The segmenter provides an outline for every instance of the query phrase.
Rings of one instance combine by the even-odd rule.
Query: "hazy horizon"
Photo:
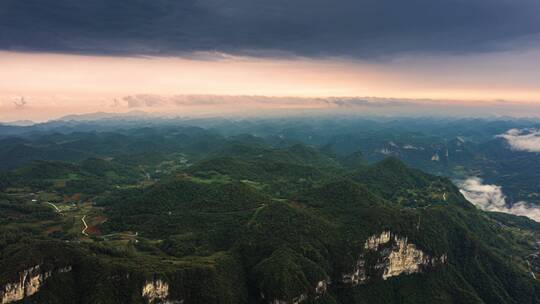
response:
[[[79,103],[72,106],[68,103],[41,104],[23,96],[16,98],[10,103],[0,104],[0,122],[6,123],[20,121],[44,122],[74,115],[89,115],[99,113],[115,115],[145,114],[157,117],[258,117],[273,116],[342,115],[397,117],[437,117],[460,118],[540,118],[540,108],[536,103],[507,101],[503,100],[481,101],[385,98],[369,97],[288,97],[235,95],[175,95],[169,96],[141,94],[125,96],[102,102],[98,105],[81,106]]]

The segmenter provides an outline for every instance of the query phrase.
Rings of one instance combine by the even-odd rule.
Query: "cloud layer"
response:
[[[313,98],[291,97],[278,97],[264,96],[242,95],[235,96],[225,95],[182,95],[166,96],[146,94],[140,94],[126,96],[119,100],[115,99],[112,104],[113,107],[123,106],[131,109],[138,108],[188,107],[193,106],[200,107],[227,106],[232,107],[236,106],[251,107],[292,108],[311,108],[315,109],[320,108],[374,108],[413,106],[419,101],[376,98],[359,98],[351,97],[339,98],[335,97]]]
[[[480,209],[493,212],[501,212],[528,217],[540,223],[540,207],[530,205],[525,202],[518,202],[508,206],[506,201],[506,197],[503,192],[501,186],[484,184],[482,179],[475,177],[473,177],[459,183],[460,191],[466,199],[475,205]]]
[[[513,149],[519,151],[525,151],[529,152],[540,153],[540,130],[536,129],[511,129],[505,133],[497,136],[497,137],[505,139],[511,147]]]
[[[442,1],[422,0],[397,1],[393,0],[282,0],[264,1],[242,0],[91,0],[2,0],[0,4],[0,50],[32,50],[108,54],[169,54],[198,52],[219,52],[241,54],[259,54],[278,55],[284,53],[297,55],[318,56],[348,55],[355,57],[369,57],[407,52],[479,52],[493,49],[520,38],[530,41],[532,37],[540,33],[540,3],[536,0],[446,0]]]

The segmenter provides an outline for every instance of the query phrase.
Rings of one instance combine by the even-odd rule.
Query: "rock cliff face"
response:
[[[142,289],[142,296],[147,299],[149,303],[169,303],[167,299],[169,295],[169,284],[159,279],[156,280],[148,281],[147,280]]]
[[[318,297],[325,294],[327,290],[329,282],[323,280],[318,282],[315,288],[315,293],[317,298]]]
[[[387,244],[391,239],[392,235],[390,231],[385,231],[378,235],[374,235],[368,238],[364,244],[364,248],[367,250],[377,250],[380,245]]]
[[[51,276],[51,272],[42,272],[40,264],[35,266],[27,269],[19,273],[19,281],[13,282],[8,283],[0,289],[1,303],[9,303],[21,300],[38,292],[41,287],[46,280]]]
[[[402,274],[407,274],[420,272],[424,269],[435,266],[438,264],[446,263],[447,256],[443,254],[440,258],[431,257],[420,250],[413,244],[408,243],[407,238],[400,238],[396,236],[394,240],[395,241],[395,245],[393,249],[384,261],[384,268],[383,279],[385,279]]]
[[[414,244],[410,243],[407,238],[399,236],[389,231],[385,231],[377,235],[374,235],[367,239],[364,245],[365,252],[360,255],[353,273],[343,274],[343,282],[347,284],[357,285],[365,282],[371,278],[379,277],[385,280],[391,277],[407,274],[417,273],[447,262],[447,256],[443,255],[439,257],[432,257],[421,250]],[[367,254],[376,256],[376,262],[369,265],[365,262]]]
[[[365,241],[363,251],[360,255],[352,272],[348,273],[342,275],[342,282],[348,285],[357,285],[365,283],[372,279],[381,279],[386,280],[395,276],[411,274],[426,271],[434,267],[447,263],[447,256],[433,257],[420,249],[414,244],[409,242],[408,237],[400,236],[390,231],[384,231],[379,234],[373,235]],[[273,299],[268,303],[275,304],[298,304],[308,299],[312,296],[316,299],[326,293],[330,280],[318,281],[313,290],[303,294],[289,301],[278,299]]]

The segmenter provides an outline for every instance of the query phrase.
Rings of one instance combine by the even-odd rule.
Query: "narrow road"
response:
[[[86,215],[84,215],[81,219],[82,223],[83,223],[85,228],[82,230],[82,234],[86,236],[88,236],[88,233],[87,235],[86,231],[88,228],[88,226],[85,220]]]
[[[55,208],[56,212],[60,213],[61,211],[55,204],[48,202],[45,203],[48,204]]]

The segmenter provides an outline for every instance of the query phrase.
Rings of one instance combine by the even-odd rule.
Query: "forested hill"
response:
[[[225,136],[206,130],[187,128],[149,129],[140,132],[51,134],[46,137],[9,139],[9,147],[2,150],[12,161],[0,175],[0,295],[5,303],[203,303],[540,303],[539,224],[522,217],[481,211],[467,201],[448,178],[428,174],[413,168],[393,156],[373,163],[360,151],[343,154],[324,146],[309,145],[273,137]],[[42,152],[22,157],[8,151],[27,146]],[[57,151],[77,151],[72,154]]]

